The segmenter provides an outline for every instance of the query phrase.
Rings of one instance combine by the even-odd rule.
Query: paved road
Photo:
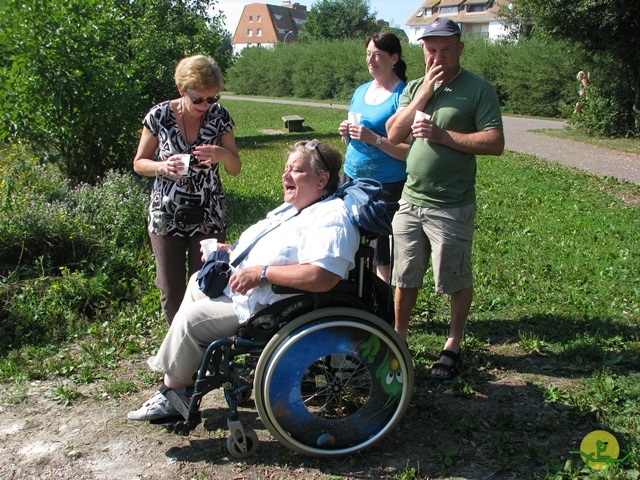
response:
[[[613,177],[640,185],[640,156],[616,151],[581,143],[534,133],[530,130],[543,129],[564,128],[566,123],[559,121],[503,116],[506,142],[506,149],[535,156],[592,172],[597,175]],[[297,105],[306,105],[347,110],[349,105],[286,100],[236,96],[227,96],[224,100],[244,100],[271,103],[279,103]]]
[[[530,130],[541,129],[563,128],[567,125],[563,122],[504,116],[503,119],[507,149],[537,156],[542,158],[585,170],[601,176],[610,176],[633,183],[640,184],[640,156],[628,153],[611,150],[582,143],[534,133]]]

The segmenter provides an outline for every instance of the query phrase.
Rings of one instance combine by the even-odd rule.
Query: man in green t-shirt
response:
[[[431,376],[445,381],[458,375],[461,367],[460,346],[473,295],[471,256],[475,211],[476,155],[500,155],[505,146],[499,101],[494,89],[486,80],[460,67],[460,59],[464,47],[459,26],[452,20],[438,18],[428,25],[419,40],[422,44],[426,63],[425,76],[409,83],[402,94],[397,112],[386,123],[389,141],[397,145],[412,135],[413,139],[406,161],[408,178],[404,187],[399,209],[394,218],[394,262],[392,283],[396,286],[395,307],[395,329],[405,339],[410,319],[430,258],[433,266],[436,292],[451,295],[451,320],[448,338],[438,361],[431,370]]]

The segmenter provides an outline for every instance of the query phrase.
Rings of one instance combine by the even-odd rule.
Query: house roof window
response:
[[[486,12],[487,10],[487,4],[470,4],[472,5],[467,5],[467,12],[470,13],[479,13]]]

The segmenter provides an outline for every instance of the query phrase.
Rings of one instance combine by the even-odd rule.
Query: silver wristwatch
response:
[[[267,285],[268,283],[268,281],[266,275],[267,270],[268,266],[263,266],[259,279],[260,284],[263,285]]]
[[[378,148],[382,143],[382,136],[378,136],[375,142],[375,144]]]

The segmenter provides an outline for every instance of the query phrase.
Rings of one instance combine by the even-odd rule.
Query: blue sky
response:
[[[404,29],[407,33],[407,28],[404,24],[418,7],[425,1],[423,0],[369,0],[370,11],[377,11],[376,17],[387,21],[393,26],[397,26]],[[274,5],[281,5],[281,0],[218,0],[215,10],[224,12],[227,19],[225,28],[233,34],[236,28],[244,6],[253,3],[266,3]],[[315,0],[291,0],[307,7],[308,11],[311,8]]]

